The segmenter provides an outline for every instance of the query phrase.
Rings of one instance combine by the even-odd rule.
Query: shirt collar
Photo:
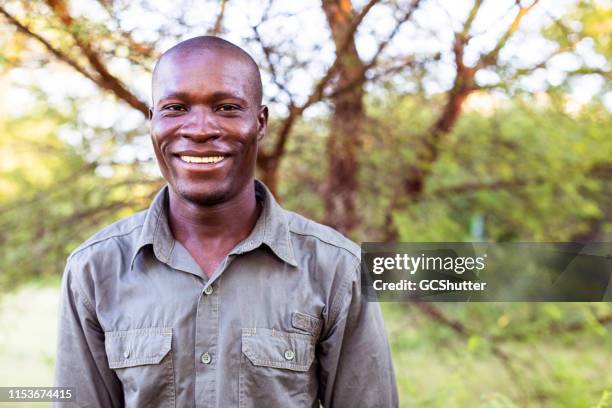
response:
[[[142,229],[136,245],[134,251],[131,261],[131,268],[132,268],[136,257],[143,248],[148,245],[152,245],[155,256],[162,262],[167,263],[175,243],[169,227],[167,214],[168,192],[168,187],[164,186],[156,195],[151,204],[146,214]]]
[[[264,244],[268,246],[280,259],[293,266],[297,266],[293,249],[290,237],[290,231],[285,212],[275,199],[271,192],[262,182],[255,180],[255,191],[257,199],[263,206],[260,216],[250,235],[231,252],[239,254],[250,251]]]
[[[264,243],[283,261],[293,266],[297,266],[289,232],[289,226],[283,209],[277,202],[271,192],[262,182],[255,180],[255,190],[257,199],[262,205],[262,211],[250,235],[233,250],[231,254],[241,254],[254,250]],[[142,248],[151,244],[155,255],[161,262],[168,263],[170,259],[176,242],[170,230],[167,216],[168,200],[168,186],[164,186],[156,195],[146,214],[142,230],[137,242],[131,261],[131,267],[133,267],[134,261]]]

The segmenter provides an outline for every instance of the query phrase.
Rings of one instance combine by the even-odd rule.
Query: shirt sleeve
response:
[[[380,306],[377,302],[367,302],[361,291],[359,264],[356,271],[344,282],[331,305],[330,318],[331,326],[325,330],[324,336],[319,343],[319,398],[324,408],[351,407],[377,407],[386,408],[398,406],[398,397],[391,356]]]
[[[69,261],[62,279],[60,301],[56,360],[55,371],[55,386],[62,387],[74,387],[74,401],[70,403],[61,402],[53,405],[59,407],[73,406],[84,407],[119,407],[124,405],[122,387],[119,380],[113,371],[109,368],[104,345],[104,335],[96,316],[95,309],[87,298],[82,294],[75,279],[76,271]]]

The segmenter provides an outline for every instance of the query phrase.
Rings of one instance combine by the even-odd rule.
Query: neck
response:
[[[170,228],[175,239],[184,244],[197,243],[206,247],[225,248],[229,251],[238,243],[247,237],[253,228],[259,216],[260,210],[257,204],[255,195],[254,184],[251,182],[236,196],[226,202],[210,206],[203,206],[186,200],[169,188],[169,220]]]

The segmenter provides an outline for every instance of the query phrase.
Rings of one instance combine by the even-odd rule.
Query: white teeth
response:
[[[224,159],[224,157],[222,156],[196,157],[198,156],[180,156],[181,160],[182,160],[188,163],[217,163]]]

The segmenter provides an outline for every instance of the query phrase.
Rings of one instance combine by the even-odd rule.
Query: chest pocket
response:
[[[313,361],[315,356],[315,338],[309,335],[284,332],[272,329],[258,328],[244,328],[242,332],[242,353],[240,369],[239,388],[240,408],[248,408],[257,406],[282,407],[304,406],[306,396],[309,388],[315,386]]]
[[[115,371],[123,386],[126,407],[174,407],[175,403],[174,378],[172,356],[172,328],[147,328],[133,330],[105,332],[105,349],[110,368]]]

